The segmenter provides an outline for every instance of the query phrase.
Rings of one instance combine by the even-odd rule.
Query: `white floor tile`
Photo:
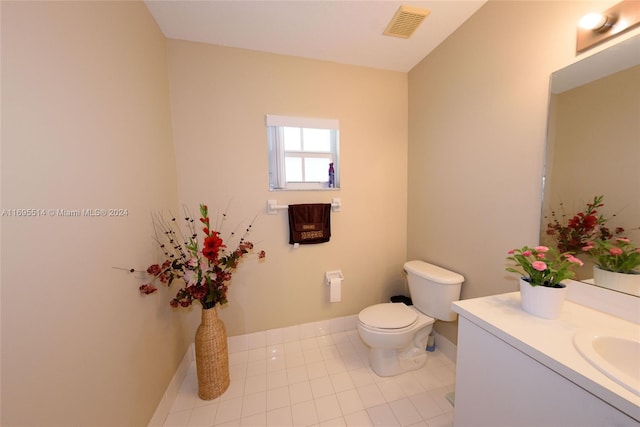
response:
[[[163,425],[165,427],[182,427],[188,425],[189,420],[191,416],[191,410],[181,410],[183,411],[173,412],[168,415]]]
[[[307,367],[308,375],[309,379],[313,379],[317,378],[326,377],[328,376],[328,371],[325,365],[324,361],[320,360],[320,361],[312,363],[307,363]]]
[[[431,353],[424,368],[394,377],[379,377],[368,367],[368,350],[359,337],[355,325],[344,321],[324,321],[236,337],[229,340],[231,385],[223,395],[211,402],[198,399],[195,362],[190,367],[163,426],[174,427],[296,427],[300,426],[331,427],[405,426],[410,427],[453,427],[453,408],[444,396],[455,389],[455,365],[437,350]]]
[[[259,374],[261,375],[250,376],[245,379],[244,395],[252,394],[265,391],[267,388],[267,374]]]
[[[399,427],[400,425],[393,413],[391,409],[387,404],[377,406],[366,409],[368,414],[371,419],[374,426],[393,427]]]
[[[218,410],[216,414],[215,420],[215,424],[219,424],[228,422],[240,419],[242,411],[242,405],[243,397],[239,397],[228,400],[219,402]]]
[[[267,412],[266,419],[266,423],[268,427],[289,427],[293,426],[292,420],[291,409],[288,405],[287,407],[275,409]]]
[[[229,367],[230,377],[232,381],[246,378],[247,372],[247,364],[246,362],[244,363],[237,364],[231,365],[231,363]]]
[[[267,359],[266,363],[267,369],[267,373],[273,372],[282,371],[286,370],[286,361],[284,355],[280,356],[272,356]]]
[[[267,358],[282,357],[284,357],[284,345],[281,340],[279,343],[273,343],[267,344],[266,348]]]
[[[358,393],[356,389],[352,389],[343,391],[337,393],[337,397],[343,414],[351,414],[363,411],[365,408],[362,402]]]
[[[313,401],[309,401],[300,403],[291,406],[292,420],[294,426],[307,426],[315,424],[318,422],[315,406]]]
[[[322,354],[319,350],[320,349],[311,349],[307,350],[303,350],[303,355],[305,363],[309,364],[312,363],[316,362],[320,362],[324,360]]]
[[[234,381],[232,380],[228,388],[219,398],[220,401],[224,401],[229,400],[240,397],[244,396],[244,387],[245,379],[240,379],[242,380]]]
[[[439,416],[426,420],[428,427],[453,427],[453,413],[451,412],[449,413],[443,414]]]
[[[287,386],[268,390],[267,395],[266,408],[268,412],[272,410],[290,406],[291,401],[289,394],[289,387]]]
[[[418,423],[422,421],[422,417],[414,406],[408,398],[403,398],[405,399],[398,400],[389,404],[395,417],[402,426],[409,426]]]
[[[314,401],[319,422],[322,422],[343,416],[342,415],[341,409],[335,394],[331,394],[320,398],[315,399]]]
[[[270,390],[282,387],[288,385],[288,379],[286,371],[282,370],[283,371],[268,372],[266,376],[266,386],[267,390]]]
[[[300,340],[300,345],[303,352],[311,350],[318,350],[319,348],[318,342],[315,336],[316,335],[313,335],[308,337]]]
[[[263,412],[252,416],[246,417],[241,418],[240,423],[240,427],[266,427],[266,413]]]
[[[308,401],[313,399],[311,388],[309,381],[306,381],[298,383],[292,384],[289,387],[289,391],[291,403],[292,404]]]
[[[374,407],[386,403],[384,397],[379,389],[376,384],[373,384],[357,388],[358,393],[363,404],[365,408]]]
[[[373,374],[370,368],[362,368],[348,372],[353,382],[355,387],[360,387],[372,384],[374,384],[374,379]]]
[[[343,417],[340,417],[319,423],[319,427],[346,427],[346,423]]]
[[[430,396],[428,392],[424,392],[416,395],[410,396],[409,399],[413,404],[416,408],[422,417],[422,418],[426,420],[440,415],[444,412],[438,405],[434,399]]]
[[[297,367],[304,366],[306,362],[304,358],[304,354],[301,352],[288,353],[286,349],[285,351],[285,360],[287,368],[293,368]]]
[[[287,368],[287,374],[288,382],[290,385],[309,380],[306,367],[304,366],[300,366],[293,368]]]
[[[417,379],[413,370],[412,372],[404,373],[394,378],[396,382],[401,388],[405,394],[405,395],[409,396],[421,393],[425,391],[425,390]]]
[[[395,379],[391,378],[384,381],[377,383],[377,385],[384,397],[385,401],[389,403],[406,397],[406,395]]]
[[[431,390],[428,393],[434,400],[439,407],[445,412],[450,412],[453,410],[453,406],[451,404],[446,398],[447,393],[454,391],[455,387],[453,384],[446,386],[442,387]]]
[[[330,381],[329,377],[320,377],[322,378],[311,379],[310,382],[313,397],[317,399],[318,398],[332,394],[336,394]]]
[[[344,371],[344,372],[336,374],[330,376],[331,381],[335,391],[338,392],[355,388],[355,386],[348,372]]]
[[[193,409],[191,416],[188,423],[188,427],[208,427],[213,426],[218,406],[217,402],[212,404],[198,407]]]
[[[246,377],[249,377],[257,375],[262,375],[267,373],[267,363],[266,358],[260,360],[248,361],[247,366]]]
[[[252,416],[258,414],[266,413],[266,392],[257,393],[244,396],[242,404],[242,410],[241,417],[244,418]]]
[[[289,355],[291,354],[302,353],[302,348],[300,342],[301,341],[296,340],[294,341],[285,341],[284,346],[284,348],[285,354]]]
[[[363,410],[352,414],[345,415],[344,417],[347,427],[372,427],[373,424],[366,411]]]

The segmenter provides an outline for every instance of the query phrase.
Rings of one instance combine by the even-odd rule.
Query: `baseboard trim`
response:
[[[454,363],[456,363],[457,355],[457,346],[445,337],[434,331],[435,341],[437,349],[442,353],[450,360]]]
[[[169,385],[156,409],[153,416],[149,422],[148,427],[162,427],[170,411],[171,407],[177,396],[181,386],[193,361],[195,360],[194,346],[192,343],[187,349],[181,361],[176,370]]]

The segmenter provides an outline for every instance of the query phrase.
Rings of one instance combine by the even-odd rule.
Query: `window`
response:
[[[269,190],[305,190],[339,188],[339,149],[339,125],[338,120],[290,117],[267,115],[266,119],[269,150]],[[330,183],[330,171],[334,173]]]

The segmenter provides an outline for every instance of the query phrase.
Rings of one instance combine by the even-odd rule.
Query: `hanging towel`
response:
[[[331,204],[298,204],[288,206],[290,235],[289,244],[310,244],[328,242],[331,236],[330,225],[330,220]]]

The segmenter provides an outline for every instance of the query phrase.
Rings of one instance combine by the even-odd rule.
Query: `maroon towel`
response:
[[[310,244],[328,242],[331,236],[330,225],[330,220],[331,204],[299,204],[295,205],[289,205],[288,210],[289,220],[290,236],[289,243]]]

